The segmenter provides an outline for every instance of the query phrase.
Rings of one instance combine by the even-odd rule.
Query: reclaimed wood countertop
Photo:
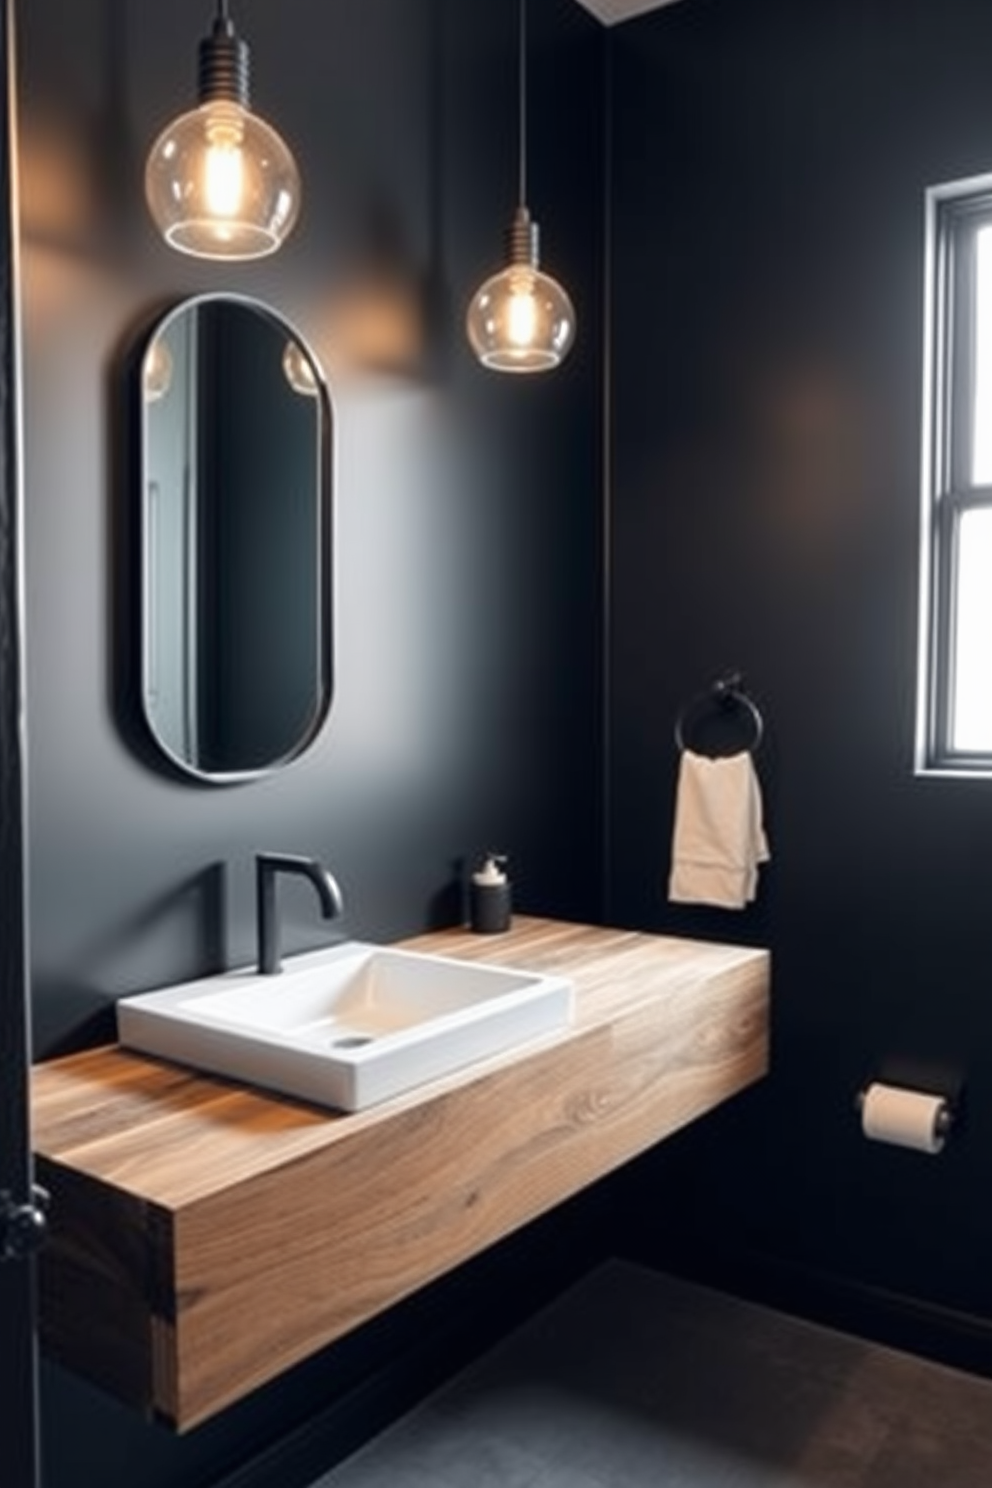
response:
[[[471,1066],[359,1113],[342,1115],[110,1046],[38,1065],[33,1072],[33,1137],[39,1180],[52,1194],[52,1237],[40,1261],[41,1337],[46,1351],[128,1403],[183,1430],[191,1427],[593,1182],[763,1076],[768,1060],[769,955],[762,950],[518,916],[508,934],[485,937],[461,930],[434,932],[403,943],[409,949],[569,976],[575,986],[576,1016],[568,1030]]]

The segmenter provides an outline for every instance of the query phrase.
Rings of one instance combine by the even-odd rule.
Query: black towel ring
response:
[[[716,748],[696,748],[695,752],[721,756],[757,749],[763,736],[763,720],[760,710],[744,689],[741,673],[730,673],[714,682],[709,688],[690,699],[680,711],[675,724],[675,742],[681,752],[691,747],[687,741],[696,730],[705,734],[706,726],[710,725],[710,733],[715,735]],[[746,730],[742,741],[739,735],[741,726]]]

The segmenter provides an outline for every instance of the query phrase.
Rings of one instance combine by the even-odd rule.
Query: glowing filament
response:
[[[538,322],[538,307],[534,292],[533,276],[527,275],[518,277],[512,288],[508,303],[508,336],[513,346],[524,347],[532,345],[536,337]]]
[[[241,131],[232,125],[231,119],[209,121],[207,127],[208,146],[205,155],[204,169],[205,173],[204,186],[206,204],[211,215],[220,218],[233,218],[241,211],[244,192],[245,165],[241,145]]]

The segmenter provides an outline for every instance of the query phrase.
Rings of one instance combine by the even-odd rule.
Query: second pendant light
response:
[[[507,267],[485,281],[472,298],[466,318],[467,337],[479,361],[490,370],[519,373],[541,372],[557,367],[570,350],[575,334],[575,315],[569,296],[556,280],[539,269],[539,230],[526,205],[526,128],[527,124],[526,53],[526,0],[519,1],[519,200],[508,236]]]

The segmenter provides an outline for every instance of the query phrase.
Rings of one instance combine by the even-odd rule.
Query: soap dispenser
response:
[[[511,914],[511,886],[505,870],[507,860],[505,856],[490,851],[486,856],[483,866],[472,875],[470,886],[470,928],[477,933],[500,933],[510,929]]]

